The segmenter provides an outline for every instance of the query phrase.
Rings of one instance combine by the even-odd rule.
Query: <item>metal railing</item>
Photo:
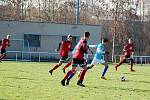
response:
[[[134,56],[134,59],[135,63],[146,64],[150,64],[150,56]],[[123,55],[115,55],[115,63],[116,63],[121,60],[119,59],[122,59]]]

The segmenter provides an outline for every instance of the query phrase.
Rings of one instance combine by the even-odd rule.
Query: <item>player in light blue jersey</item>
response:
[[[105,66],[105,67],[102,73],[101,77],[102,79],[106,79],[104,76],[108,68],[108,63],[104,60],[104,56],[105,54],[109,54],[110,53],[106,51],[105,48],[108,44],[109,40],[108,42],[108,39],[104,39],[101,41],[103,42],[97,45],[88,45],[91,47],[96,47],[97,49],[94,57],[92,61],[90,66],[87,68],[90,69],[96,64],[99,63]]]

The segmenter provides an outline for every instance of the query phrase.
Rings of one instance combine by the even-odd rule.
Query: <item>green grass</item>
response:
[[[88,71],[85,78],[84,83],[87,87],[80,87],[76,85],[77,79],[77,75],[73,78],[69,86],[64,86],[66,87],[61,86],[60,82],[64,75],[60,69],[62,68],[57,69],[54,73],[53,76],[49,76],[48,71],[52,66],[56,64],[57,63],[44,63],[24,62],[2,62],[4,63],[0,63],[0,100],[95,100],[93,99],[102,100],[150,100],[150,65],[145,65],[141,66],[139,65],[135,65],[136,72],[132,72],[128,71],[129,65],[122,65],[117,73],[114,69],[114,65],[110,65],[108,72],[105,76],[109,79],[107,80],[103,80],[100,78],[100,74],[103,68],[102,65],[97,65],[92,69]],[[124,74],[127,80],[126,82],[120,82],[119,78],[121,74]],[[70,69],[69,67],[68,70]]]

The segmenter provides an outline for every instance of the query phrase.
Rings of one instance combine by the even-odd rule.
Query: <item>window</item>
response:
[[[41,36],[39,35],[28,34],[24,34],[24,44],[27,48],[27,46],[32,47],[40,47],[40,43],[41,41],[40,40]]]

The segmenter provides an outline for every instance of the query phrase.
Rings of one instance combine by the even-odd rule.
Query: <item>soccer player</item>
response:
[[[63,41],[59,44],[59,48],[57,49],[58,52],[60,50],[60,56],[61,56],[61,59],[59,60],[59,63],[55,65],[51,70],[49,70],[49,72],[52,75],[53,71],[56,70],[58,67],[61,66],[64,62],[68,61],[67,65],[66,66],[70,66],[71,65],[71,61],[68,61],[70,58],[68,56],[69,51],[72,50],[71,46],[72,46],[72,36],[70,35],[67,36],[67,41]],[[61,49],[61,50],[60,50]]]
[[[82,84],[84,79],[84,78],[87,68],[84,63],[85,62],[84,58],[84,54],[87,54],[88,48],[89,48],[87,44],[87,42],[90,36],[90,33],[89,32],[85,32],[83,37],[81,38],[76,47],[76,49],[74,53],[73,54],[73,59],[71,71],[70,69],[62,80],[61,83],[64,87],[66,84],[65,82],[69,76],[73,73],[75,73],[77,66],[79,66],[83,68],[83,69],[80,76],[78,81],[77,84],[77,85],[85,87],[86,86]]]
[[[77,70],[78,72],[78,78],[79,78],[81,74],[84,69],[82,67],[78,66],[77,66],[76,70],[77,69],[76,71],[71,73],[69,77],[67,78],[66,85],[69,85],[70,80],[71,80],[76,73]],[[86,54],[84,54],[84,64],[83,65],[87,67],[87,61],[88,55]],[[73,53],[75,52],[76,48],[75,46],[75,50],[74,48]]]
[[[108,68],[108,64],[107,63],[104,59],[104,55],[107,54],[108,54],[110,53],[106,51],[106,46],[107,46],[109,42],[108,39],[104,39],[101,41],[103,42],[97,45],[88,45],[91,47],[96,47],[97,49],[94,57],[89,67],[87,68],[90,69],[96,64],[99,63],[105,66],[101,76],[101,78],[106,80],[107,79],[103,76],[106,74]]]
[[[2,39],[1,43],[0,44],[0,48],[1,52],[0,57],[0,63],[2,60],[3,59],[6,57],[6,48],[9,46],[10,42],[10,35],[7,35],[7,38]]]
[[[128,42],[129,43],[125,45],[123,51],[125,51],[124,57],[122,61],[118,62],[120,63],[115,66],[116,72],[118,68],[121,64],[122,64],[126,62],[126,60],[129,60],[131,65],[130,67],[130,71],[134,72],[135,70],[133,68],[133,64],[135,63],[133,59],[134,52],[133,43],[132,45],[132,41],[129,37]]]

